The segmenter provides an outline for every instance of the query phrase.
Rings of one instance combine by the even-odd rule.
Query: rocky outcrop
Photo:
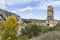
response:
[[[0,9],[0,21],[5,21],[8,17],[9,16],[14,15],[16,18],[18,23],[22,23],[21,17],[18,15],[14,13],[10,12]]]

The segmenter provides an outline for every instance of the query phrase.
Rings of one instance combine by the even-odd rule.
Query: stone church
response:
[[[57,25],[57,21],[54,20],[54,10],[52,6],[48,6],[47,9],[47,13],[46,22],[39,24],[42,26],[44,26],[53,27]]]
[[[52,6],[48,6],[47,11],[47,16],[46,25],[49,26],[56,26],[57,22],[57,21],[54,20],[54,11],[52,10],[54,10]]]

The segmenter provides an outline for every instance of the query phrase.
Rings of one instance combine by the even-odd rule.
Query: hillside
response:
[[[41,23],[45,23],[46,21],[47,20],[43,20],[33,19],[26,19],[22,18],[23,21],[26,22],[30,22]],[[56,20],[57,21],[60,25],[60,20]]]
[[[1,9],[0,9],[0,14],[3,13],[9,16],[9,15],[15,15],[18,16],[17,14]],[[10,14],[8,15],[8,14]]]
[[[0,10],[0,16],[5,17],[3,18],[13,15],[17,16],[15,17],[20,17],[20,16],[14,13],[1,9]]]
[[[23,19],[22,17],[23,22],[28,23],[32,22],[39,23],[45,23],[46,20],[42,20],[34,19]]]
[[[60,31],[51,31],[53,32],[49,32],[42,35],[38,37],[30,39],[31,40],[60,40]]]
[[[20,21],[21,19],[20,15],[19,15],[15,13],[10,12],[5,10],[0,9],[0,21],[5,21],[8,17],[9,16],[15,15],[14,16],[16,17],[17,21]]]

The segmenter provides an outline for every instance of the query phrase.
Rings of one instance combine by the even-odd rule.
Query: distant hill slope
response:
[[[46,21],[47,20],[43,20],[33,19],[23,19],[22,17],[23,21],[27,21],[27,22],[31,21],[34,22],[32,21],[39,23],[45,23]],[[60,20],[55,20],[59,23],[60,23]]]
[[[30,39],[31,40],[60,40],[60,31],[51,31],[53,32],[49,32],[42,35],[38,37]]]
[[[59,24],[60,24],[60,20],[57,20]]]
[[[21,19],[25,22],[30,22],[41,23],[45,23],[46,20],[42,20],[34,19],[23,19],[23,18]]]

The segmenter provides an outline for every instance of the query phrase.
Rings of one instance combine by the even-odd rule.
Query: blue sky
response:
[[[47,15],[47,6],[51,5],[54,9],[54,19],[60,20],[60,0],[0,0],[0,8],[8,11],[11,12],[15,13],[21,16],[21,18],[30,19],[41,19],[45,20]]]

